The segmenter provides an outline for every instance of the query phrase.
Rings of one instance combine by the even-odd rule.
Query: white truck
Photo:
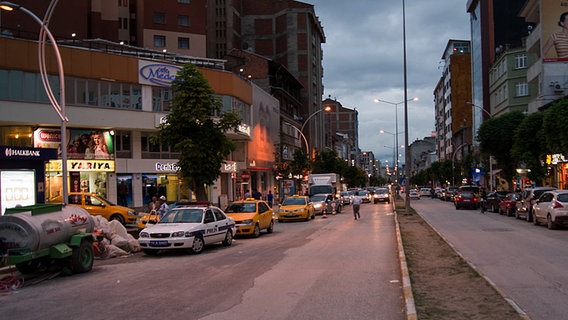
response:
[[[323,173],[319,174],[308,174],[308,192],[310,196],[317,194],[331,194],[340,197],[340,192],[342,191],[341,178],[339,174],[335,173]]]

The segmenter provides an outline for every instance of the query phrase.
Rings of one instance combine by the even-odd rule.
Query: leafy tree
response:
[[[529,115],[522,121],[514,138],[514,142],[511,151],[512,156],[522,164],[524,164],[526,168],[532,170],[527,175],[531,180],[536,181],[542,180],[546,173],[546,168],[542,166],[541,161],[544,157],[546,153],[546,135],[544,134],[543,121],[544,113],[540,112],[536,112]]]
[[[344,179],[344,183],[346,183],[348,187],[362,187],[366,186],[367,181],[368,177],[365,171],[358,167],[354,166],[347,166],[342,173]]]
[[[517,129],[525,117],[523,113],[516,111],[505,114],[496,118],[489,119],[483,122],[480,127],[478,132],[477,139],[480,143],[481,152],[488,155],[493,155],[497,161],[499,167],[502,171],[504,177],[507,181],[511,181],[514,175],[517,162],[512,156],[511,149]]]
[[[312,173],[338,173],[342,174],[345,169],[346,169],[347,165],[344,160],[338,157],[336,151],[325,150],[317,154],[312,164]]]
[[[555,103],[548,109],[544,112],[543,121],[543,128],[546,139],[546,146],[549,152],[553,154],[558,153],[568,153],[568,132],[566,129],[566,124],[568,120],[568,99],[562,99]]]
[[[173,151],[180,153],[178,164],[180,174],[194,192],[198,200],[207,200],[206,186],[211,185],[220,175],[220,169],[223,162],[230,153],[235,150],[235,144],[225,136],[225,132],[235,130],[241,122],[240,116],[233,112],[226,112],[221,115],[222,105],[202,73],[193,64],[186,64],[183,69],[179,71],[172,85],[173,93],[173,100],[171,113],[167,115],[167,123],[162,125],[156,137],[159,142],[170,146]]]
[[[294,152],[293,156],[293,160],[289,163],[290,170],[293,175],[306,175],[309,170],[310,166],[310,162],[307,155],[304,151],[300,149],[296,149]]]

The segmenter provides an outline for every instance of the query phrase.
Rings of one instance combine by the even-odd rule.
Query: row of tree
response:
[[[485,168],[489,167],[488,160],[491,155],[496,161],[496,168],[501,169],[501,176],[510,183],[517,174],[515,169],[520,168],[530,169],[526,176],[538,184],[543,182],[548,171],[547,156],[554,154],[568,154],[568,131],[565,126],[568,121],[568,99],[562,99],[556,101],[543,111],[526,115],[519,111],[510,112],[498,117],[488,119],[481,124],[476,138],[479,143],[479,153],[471,153],[462,161],[453,163],[449,160],[434,163],[431,167],[418,173],[410,179],[413,184],[426,185],[434,180],[445,184],[454,181],[460,181],[468,176],[463,174],[471,168],[479,165]]]

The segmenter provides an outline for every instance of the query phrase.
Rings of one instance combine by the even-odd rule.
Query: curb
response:
[[[511,306],[518,314],[523,320],[531,320],[531,319],[521,307],[520,307],[510,298],[492,281],[485,275],[472,263],[460,252],[455,248],[453,244],[448,241],[440,232],[429,223],[426,219],[421,219],[427,223],[430,228],[435,231],[438,236],[454,250],[454,252],[484,279],[488,282],[490,286],[494,288],[497,292],[505,301],[511,305]],[[398,220],[397,222],[397,229],[398,227]],[[417,214],[419,214],[417,210]]]
[[[396,236],[397,240],[398,254],[401,272],[402,280],[403,297],[405,306],[406,320],[417,320],[417,316],[410,278],[406,261],[400,230],[397,214],[396,210],[393,211],[395,222]],[[394,201],[393,204],[394,207]]]

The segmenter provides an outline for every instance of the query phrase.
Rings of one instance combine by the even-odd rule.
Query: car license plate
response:
[[[286,214],[285,217],[294,217],[297,215],[293,214]]]
[[[164,247],[168,246],[168,241],[160,240],[162,241],[150,241],[149,244],[152,247]]]

